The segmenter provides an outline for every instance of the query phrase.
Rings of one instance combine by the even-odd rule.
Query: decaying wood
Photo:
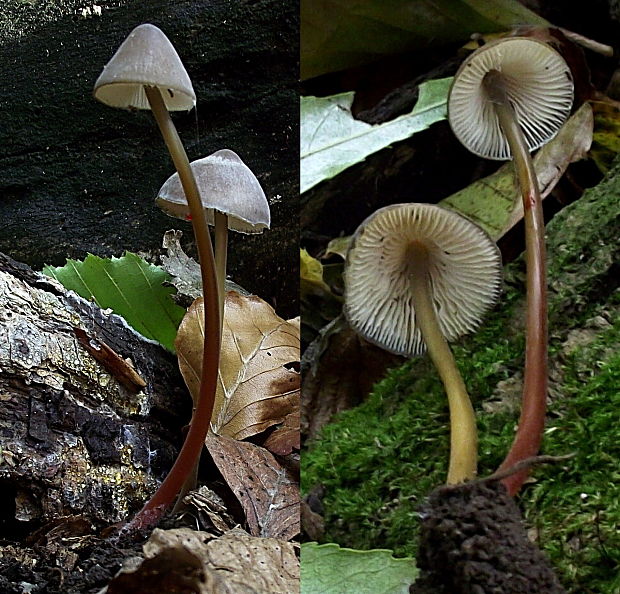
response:
[[[173,356],[130,329],[122,319],[63,289],[59,284],[0,254],[0,486],[10,492],[5,501],[15,501],[15,509],[0,509],[0,518],[9,524],[34,520],[51,521],[58,517],[81,514],[96,522],[113,523],[124,519],[144,503],[172,462],[181,437],[181,426],[188,421],[191,406]],[[119,355],[115,365],[111,365],[96,355],[98,350]],[[131,368],[136,373],[132,383],[126,380]]]

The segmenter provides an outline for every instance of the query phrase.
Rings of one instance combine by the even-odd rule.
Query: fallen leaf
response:
[[[328,97],[301,97],[300,134],[300,193],[305,192],[322,181],[329,179],[372,154],[429,127],[433,123],[445,119],[447,99],[451,78],[426,81],[419,87],[419,99],[412,111],[385,123],[375,126],[353,118],[351,108],[354,96],[353,92],[344,93]]]
[[[341,315],[322,329],[317,337],[305,350],[302,363],[303,393],[301,427],[304,438],[313,438],[317,436],[321,428],[337,413],[357,405],[362,401],[376,382],[383,377],[388,367],[400,364],[405,360],[363,340],[354,332]]]
[[[280,538],[288,541],[300,532],[300,496],[298,482],[286,467],[282,466],[270,452],[259,446],[210,433],[206,440],[206,446],[220,472],[243,507],[251,534],[255,536]]]
[[[299,563],[292,544],[271,538],[255,538],[239,529],[234,529],[215,539],[207,533],[184,528],[168,530],[155,529],[147,542],[143,545],[144,559],[134,557],[126,560],[122,569],[103,592],[110,594],[123,594],[130,592],[137,594],[188,592],[199,594],[240,594],[299,593]]]
[[[498,240],[514,226],[523,216],[523,208],[515,177],[512,162],[501,167],[497,172],[472,184],[439,202],[439,205],[463,214],[486,230],[494,240]],[[547,196],[564,173],[569,164],[583,158],[589,149],[592,139],[593,120],[592,109],[589,104],[584,104],[562,127],[556,137],[540,149],[533,159],[541,193],[543,199]]]
[[[340,256],[343,260],[346,259],[346,255],[350,246],[351,242],[351,236],[342,236],[330,240],[325,251],[324,257],[327,257],[331,255],[336,255]]]
[[[183,503],[188,509],[193,517],[197,517],[200,527],[216,534],[221,534],[231,529],[235,524],[227,511],[224,501],[220,496],[203,484],[199,489],[191,491],[183,498]]]
[[[300,299],[304,314],[303,326],[312,329],[309,333],[304,332],[304,341],[309,341],[320,328],[340,314],[342,307],[342,297],[335,295],[324,279],[324,267],[318,260],[309,255],[305,249],[300,249]]]
[[[183,308],[176,305],[172,298],[175,289],[164,286],[164,282],[170,279],[162,268],[152,265],[132,252],[127,252],[120,258],[103,258],[90,254],[82,261],[67,259],[67,264],[62,267],[44,266],[43,273],[57,280],[66,288],[74,291],[85,299],[93,299],[101,309],[109,308],[122,317],[136,330],[144,336],[155,340],[172,351],[177,328],[185,312]]]
[[[348,594],[352,592],[356,594],[374,594],[379,593],[408,594],[419,572],[412,558],[395,559],[391,550],[373,550],[365,551],[342,548],[333,543],[321,545],[314,543],[303,543],[302,548],[303,563],[302,572],[304,594]]]
[[[212,432],[238,439],[243,439],[263,431],[272,425],[282,423],[288,413],[299,408],[300,394],[299,359],[299,321],[286,321],[279,317],[267,303],[256,296],[243,296],[231,291],[226,295],[219,377],[211,426]],[[198,394],[202,364],[203,332],[203,301],[200,297],[190,307],[180,326],[175,345],[182,374],[193,398]]]
[[[274,431],[264,442],[263,446],[276,455],[284,456],[289,454],[295,449],[300,450],[300,413],[299,409],[288,414],[285,419],[283,424]]]
[[[508,30],[516,23],[546,24],[545,20],[515,0],[416,0],[415,5],[409,0],[391,0],[387,9],[384,0],[314,0],[301,2],[301,75],[304,79],[376,61],[387,55],[447,45],[465,41],[474,33],[498,32]]]
[[[180,242],[183,232],[178,230],[170,230],[165,233],[162,245],[167,251],[167,255],[161,255],[162,267],[170,276],[170,282],[177,290],[177,296],[185,299],[190,298],[190,302],[183,305],[189,306],[194,299],[202,296],[202,281],[199,263],[184,252]],[[227,291],[233,290],[243,295],[250,295],[250,293],[232,281],[225,279],[225,287]]]
[[[167,251],[167,255],[161,255],[162,266],[171,277],[171,284],[176,287],[179,294],[185,295],[195,299],[202,296],[202,286],[200,266],[195,260],[186,255],[181,246],[180,241],[183,234],[182,231],[170,230],[165,233],[162,244]]]

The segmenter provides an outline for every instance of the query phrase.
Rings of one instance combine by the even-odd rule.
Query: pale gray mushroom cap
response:
[[[214,225],[214,211],[216,210],[228,215],[228,228],[243,233],[259,233],[270,226],[270,212],[268,202],[263,190],[254,174],[232,150],[222,149],[207,157],[192,162],[191,167],[195,177],[202,203],[207,215],[207,220],[210,225]],[[184,192],[177,173],[174,173],[161,187],[156,201],[159,207],[168,215],[186,220],[190,220],[190,212]]]
[[[505,79],[508,97],[513,107],[530,151],[537,149],[551,139],[558,131],[569,115],[573,99],[573,83],[570,69],[560,54],[548,45],[535,39],[515,37],[494,41],[475,51],[461,66],[454,78],[448,101],[448,111],[450,124],[455,135],[471,152],[488,159],[505,160],[512,158],[510,148],[500,126],[493,104],[489,99],[482,83],[484,76],[492,69],[499,71]]]
[[[196,105],[196,97],[188,74],[177,52],[165,34],[156,26],[149,24],[142,24],[135,28],[125,40],[105,67],[95,84],[94,95],[96,99],[112,107],[149,110],[150,106],[144,91],[144,85],[158,87],[168,111],[177,111],[190,110]]]
[[[476,328],[484,315],[498,299],[501,286],[501,255],[496,245],[480,227],[454,212],[430,204],[410,203],[389,206],[376,211],[362,223],[356,232],[346,258],[345,273],[345,315],[351,325],[363,338],[395,354],[411,356],[423,353],[426,347],[416,323],[415,310],[411,289],[409,253],[412,242],[420,242],[428,249],[430,285],[440,328],[447,340],[451,341]]]

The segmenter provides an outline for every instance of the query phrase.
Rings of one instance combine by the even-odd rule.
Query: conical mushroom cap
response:
[[[132,109],[151,109],[144,91],[144,86],[155,86],[159,88],[168,111],[190,110],[195,106],[196,97],[188,74],[171,42],[159,28],[150,24],[142,24],[135,28],[125,40],[105,67],[94,86],[94,97],[102,102],[113,107]]]
[[[506,160],[511,158],[510,147],[500,126],[496,112],[483,86],[483,79],[490,70],[496,70],[501,73],[506,85],[507,93],[530,151],[538,148],[554,137],[570,113],[573,99],[573,83],[570,69],[559,53],[545,43],[529,38],[514,37],[494,41],[475,51],[461,66],[454,78],[448,101],[448,116],[453,132],[465,147],[475,154],[489,159]]]
[[[228,228],[243,233],[259,233],[270,226],[270,210],[265,194],[256,177],[235,152],[227,149],[222,149],[207,157],[192,162],[191,166],[207,216],[208,223],[214,225],[214,210],[228,215]],[[174,173],[162,186],[156,200],[157,205],[168,215],[186,220],[190,218],[189,207],[178,174]]]
[[[501,284],[501,256],[496,245],[480,227],[456,213],[431,204],[411,203],[393,205],[378,210],[365,220],[356,231],[347,255],[345,269],[345,315],[351,325],[363,338],[393,353],[406,356],[421,354],[426,348],[416,321],[410,278],[411,263],[409,249],[414,241],[427,249],[429,282],[440,328],[448,342],[474,330],[498,298]]]

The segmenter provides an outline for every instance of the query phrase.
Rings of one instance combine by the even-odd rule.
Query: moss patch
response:
[[[620,226],[620,164],[618,160],[605,181],[556,216],[548,228],[550,295],[550,404],[543,453],[562,455],[573,451],[577,456],[562,465],[538,467],[519,498],[532,532],[557,568],[562,582],[572,592],[616,592],[620,586],[616,570],[620,545],[616,529],[620,522],[617,417],[619,408],[620,355],[615,354],[620,340],[617,233]],[[424,358],[392,370],[363,405],[341,414],[303,454],[302,487],[306,490],[319,483],[325,486],[326,540],[356,548],[392,548],[398,556],[416,554],[419,502],[433,487],[445,481],[448,454],[447,407],[442,385]],[[478,413],[480,445],[479,474],[484,475],[494,471],[508,450],[518,415],[523,349],[523,265],[520,260],[506,269],[506,290],[500,305],[477,334],[453,348]]]

